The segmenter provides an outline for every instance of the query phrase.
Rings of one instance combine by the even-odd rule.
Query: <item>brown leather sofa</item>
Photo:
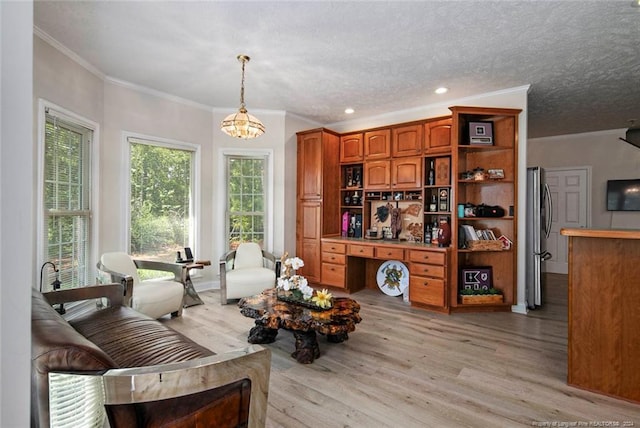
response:
[[[122,304],[123,287],[117,284],[43,293],[32,291],[32,390],[31,427],[49,427],[54,416],[54,404],[59,402],[56,386],[59,378],[65,380],[66,374],[73,374],[82,382],[94,380],[100,389],[97,413],[104,411],[111,427],[186,427],[205,426],[228,427],[265,425],[270,363],[270,350],[255,345],[218,355],[163,324]],[[66,320],[53,309],[52,305],[106,296],[110,302],[109,307],[98,309],[93,306]]]

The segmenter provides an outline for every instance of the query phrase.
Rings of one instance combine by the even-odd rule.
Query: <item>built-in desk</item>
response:
[[[322,285],[339,288],[351,293],[366,288],[378,289],[376,275],[379,267],[385,260],[397,260],[406,264],[409,270],[409,299],[412,305],[441,312],[448,312],[448,291],[449,277],[448,260],[449,248],[441,248],[434,245],[401,241],[373,240],[354,238],[345,238],[336,236],[322,238],[321,246],[322,258],[321,281]]]
[[[568,384],[603,394],[640,402],[640,340],[638,334],[640,323],[640,230],[610,230],[562,229],[561,234],[569,237],[568,340]]]

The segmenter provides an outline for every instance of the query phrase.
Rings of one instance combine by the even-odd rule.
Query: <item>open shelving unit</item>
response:
[[[450,296],[450,308],[451,312],[462,311],[508,311],[516,301],[517,249],[517,171],[518,117],[520,110],[512,109],[463,107],[452,107],[452,167],[453,201],[454,205],[463,204],[498,206],[504,210],[505,215],[500,217],[456,217],[452,224],[452,252],[451,263],[455,273],[451,279]],[[492,285],[503,293],[503,302],[474,304],[462,303],[460,296],[462,281],[460,274],[465,269],[490,268]],[[468,249],[461,235],[463,225],[471,225],[476,230],[490,229],[496,237],[506,236],[512,243],[509,249]],[[488,123],[492,129],[492,144],[470,144],[469,130],[472,123]],[[479,169],[487,170],[501,170],[500,178],[469,179],[467,172]]]

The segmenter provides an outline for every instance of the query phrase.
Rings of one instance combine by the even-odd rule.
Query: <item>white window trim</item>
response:
[[[192,247],[194,255],[200,254],[200,248],[202,239],[200,239],[201,211],[200,185],[199,178],[201,175],[201,147],[195,144],[182,141],[126,131],[122,131],[122,162],[123,168],[121,172],[123,186],[121,192],[124,200],[122,206],[123,211],[122,216],[124,222],[122,240],[122,246],[121,251],[128,253],[130,242],[130,162],[130,147],[128,139],[133,138],[152,142],[157,146],[172,149],[181,149],[194,152],[194,169],[192,173],[192,193],[193,203],[191,216],[193,216]]]
[[[44,209],[44,159],[46,110],[54,111],[56,115],[60,118],[79,125],[91,130],[93,134],[91,143],[89,147],[91,159],[90,166],[90,195],[91,227],[90,236],[91,244],[89,248],[88,260],[97,260],[100,224],[99,215],[99,191],[100,185],[99,178],[100,124],[44,99],[38,98],[37,150],[37,174],[38,178],[37,203],[37,241],[36,245],[37,251],[36,261],[38,270],[46,262],[44,241],[45,237],[45,232],[43,215]],[[89,262],[88,273],[89,278],[96,278],[96,264]]]
[[[273,167],[274,161],[274,151],[271,149],[250,149],[246,150],[235,148],[220,148],[218,152],[218,199],[214,195],[213,200],[218,209],[216,214],[217,220],[216,230],[225,231],[226,213],[226,209],[228,201],[226,169],[226,162],[227,156],[248,156],[265,157],[267,166],[266,201],[265,206],[267,210],[266,229],[265,251],[273,252],[274,232],[274,171]],[[220,257],[226,252],[225,240],[226,232],[216,235],[216,247]]]

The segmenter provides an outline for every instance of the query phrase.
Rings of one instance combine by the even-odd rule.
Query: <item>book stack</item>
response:
[[[461,226],[461,231],[464,235],[465,245],[468,249],[479,251],[496,251],[504,249],[503,241],[497,238],[496,237],[494,232],[490,229],[476,229],[471,225],[465,224]]]

